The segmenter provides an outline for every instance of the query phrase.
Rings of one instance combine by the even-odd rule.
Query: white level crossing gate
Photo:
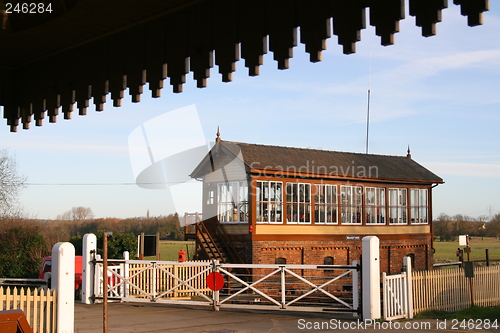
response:
[[[221,264],[217,261],[209,262],[179,262],[132,260],[108,260],[108,270],[104,274],[102,260],[96,260],[96,236],[88,233],[84,237],[83,252],[83,267],[82,302],[90,304],[103,298],[103,283],[107,283],[109,299],[132,302],[152,302],[208,305],[216,309],[227,307],[262,308],[285,310],[351,312],[355,315],[362,314],[363,319],[375,320],[380,318],[380,280],[379,239],[375,236],[364,236],[362,241],[363,262],[361,266],[354,260],[351,265],[301,265]],[[222,289],[213,291],[207,287],[207,276],[212,273],[218,276],[216,286],[221,285]],[[364,303],[360,303],[360,291]]]
[[[383,309],[384,319],[388,321],[404,318],[413,318],[413,300],[411,274],[411,257],[404,257],[404,265],[405,270],[401,274],[387,275],[384,272],[382,276],[383,288]]]
[[[102,268],[102,261],[96,260],[94,299],[103,299],[102,281],[106,280],[108,284],[108,298],[128,302],[151,302],[184,304],[209,305],[216,309],[241,307],[248,308],[272,308],[282,310],[319,311],[345,311],[359,313],[360,267],[355,260],[351,265],[269,265],[247,264],[221,264],[216,261],[210,262],[181,262],[133,260],[109,260],[107,277],[105,280]],[[219,272],[224,279],[224,285],[220,291],[213,291],[206,286],[206,276],[212,272]]]

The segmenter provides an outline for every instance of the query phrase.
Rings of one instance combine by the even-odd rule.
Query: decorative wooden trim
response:
[[[391,178],[391,179],[372,177],[361,177],[341,175],[334,175],[314,172],[296,171],[289,172],[280,169],[256,168],[251,168],[250,171],[252,178],[260,180],[266,179],[267,180],[275,180],[286,181],[283,179],[304,179],[331,182],[337,182],[341,183],[349,181],[350,182],[355,181],[361,183],[377,183],[396,184],[420,186],[430,185],[438,183],[444,183],[444,181],[439,182],[435,181],[412,179],[401,179]]]
[[[4,106],[4,116],[13,133],[21,122],[26,130],[34,118],[36,126],[41,126],[46,113],[50,123],[56,121],[59,107],[62,106],[65,119],[70,119],[73,103],[77,103],[80,115],[86,115],[91,97],[98,111],[103,110],[107,93],[111,93],[114,106],[120,106],[124,89],[128,86],[133,102],[139,102],[145,83],[149,83],[153,97],[159,97],[164,79],[168,76],[174,92],[181,92],[188,72],[192,71],[198,87],[205,87],[215,58],[223,82],[229,82],[241,55],[251,76],[258,75],[268,46],[273,53],[279,69],[287,69],[299,37],[312,62],[320,61],[328,39],[335,34],[344,54],[354,53],[362,31],[366,26],[366,9],[370,8],[370,24],[375,26],[375,33],[380,36],[382,45],[394,44],[394,36],[399,30],[399,22],[403,17],[404,1],[353,1],[345,2],[314,0],[287,2],[256,0],[184,0],[171,7],[161,4],[149,3],[150,15],[120,17],[112,10],[98,12],[97,0],[80,0],[79,4],[58,19],[30,29],[32,44],[23,44],[21,49],[7,44],[7,48],[24,50],[31,45],[38,46],[36,55],[25,54],[21,60],[15,53],[7,54],[8,63],[3,63],[0,72],[0,105]],[[422,27],[422,36],[434,35],[436,23],[441,21],[441,10],[447,7],[445,1],[410,0],[410,15],[415,16],[417,26]],[[488,10],[488,1],[457,1],[470,26],[482,24],[482,12]],[[87,8],[95,8],[99,20],[124,20],[124,25],[115,24],[105,31],[87,29],[75,24],[85,17]],[[38,44],[39,35],[56,39],[50,29],[65,32],[57,43]],[[73,34],[86,37],[74,42],[65,43]],[[300,38],[296,33],[300,27]]]
[[[252,236],[252,242],[259,241],[317,241],[324,240],[332,242],[342,242],[342,244],[357,244],[361,245],[361,240],[364,236],[368,236],[373,234],[360,234],[360,240],[346,240],[346,235],[336,235],[314,234],[315,235],[307,234],[261,234]],[[388,241],[392,240],[396,241],[409,240],[432,240],[431,234],[421,233],[419,234],[377,234],[376,236],[382,241]]]

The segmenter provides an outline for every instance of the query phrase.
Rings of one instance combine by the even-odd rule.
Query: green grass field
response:
[[[500,260],[500,240],[493,238],[484,237],[484,240],[479,237],[473,237],[470,242],[472,250],[470,254],[470,260],[485,260],[485,249],[473,249],[476,248],[489,248],[489,256],[490,260]],[[457,249],[463,247],[458,245],[458,239],[457,241],[447,242],[434,241],[434,247],[436,250],[434,257],[436,262],[450,262],[459,260],[456,254]]]
[[[166,241],[162,240],[160,243],[160,253],[162,261],[178,261],[178,253],[181,249],[187,252],[188,256],[188,260],[192,259],[194,252],[195,246],[193,241]],[[156,259],[154,256],[152,257],[145,257],[146,260],[152,260]]]

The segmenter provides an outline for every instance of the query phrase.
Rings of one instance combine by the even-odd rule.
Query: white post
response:
[[[219,291],[214,289],[212,293],[213,297],[213,307],[214,311],[219,311],[219,306],[220,298]],[[218,272],[219,270],[219,264],[220,266],[219,260],[213,260],[213,272]],[[215,287],[215,282],[214,285]]]
[[[103,291],[102,278],[103,272],[103,268],[102,261],[101,263],[97,263],[94,267],[94,296],[102,296]],[[102,260],[101,255],[96,253],[95,258],[97,260]]]
[[[56,328],[56,333],[74,333],[74,306],[75,284],[75,248],[71,243],[65,242],[58,242],[52,249],[52,289],[57,289]]]
[[[81,302],[85,304],[93,304],[94,302],[93,298],[94,294],[94,265],[92,262],[95,258],[97,242],[96,236],[93,234],[85,234],[83,238],[82,253],[82,293]]]
[[[412,261],[411,257],[404,257],[403,260],[403,265],[405,269],[406,273],[406,284],[405,288],[407,289],[407,308],[408,318],[411,319],[413,318],[413,300],[412,279]]]
[[[124,292],[120,294],[123,295],[126,299],[129,295],[129,285],[128,281],[129,277],[129,251],[124,251],[123,254],[123,258],[125,261],[125,263],[123,265],[122,272],[123,276],[125,279],[124,283],[122,286]]]
[[[379,319],[381,317],[380,280],[380,269],[379,246],[379,238],[375,236],[365,236],[362,240],[362,315],[364,320],[370,319],[371,320]]]

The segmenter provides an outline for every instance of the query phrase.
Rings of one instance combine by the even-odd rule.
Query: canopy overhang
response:
[[[0,0],[0,102],[11,131],[16,132],[20,122],[26,130],[32,121],[39,127],[46,115],[50,122],[55,122],[60,110],[66,119],[71,119],[75,103],[80,115],[85,115],[92,99],[97,111],[102,111],[109,93],[114,106],[120,106],[127,87],[133,102],[139,102],[144,86],[148,82],[152,97],[159,97],[165,81],[168,77],[174,93],[182,92],[187,73],[192,72],[199,88],[206,87],[211,68],[216,64],[224,82],[229,82],[240,57],[244,59],[250,76],[258,75],[264,56],[270,49],[279,69],[287,69],[295,46],[301,41],[312,62],[320,61],[327,39],[335,34],[345,54],[355,53],[355,43],[360,40],[360,31],[366,27],[366,13],[369,12],[369,24],[373,25],[382,45],[394,44],[394,34],[399,31],[399,21],[405,18],[404,0],[356,0],[342,1],[320,0],[152,0],[141,1],[120,0],[62,0],[58,2],[41,1],[46,4],[52,3],[52,12],[30,13],[3,10]],[[427,37],[436,34],[436,23],[441,21],[441,11],[447,7],[447,0],[409,0],[409,15],[416,17],[416,25],[421,27],[423,36]],[[469,26],[482,25],[482,13],[488,10],[490,0],[453,0],[454,4],[460,5],[462,15],[467,16]]]

